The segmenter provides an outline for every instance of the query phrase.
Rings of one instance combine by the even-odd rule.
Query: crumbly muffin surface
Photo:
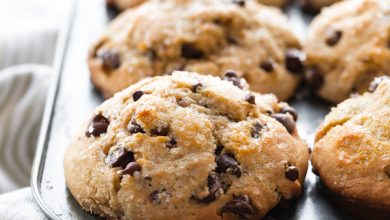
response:
[[[149,1],[136,8],[126,11],[113,21],[98,42],[92,47],[88,60],[92,81],[97,88],[107,97],[146,77],[170,74],[173,70],[186,70],[206,74],[221,76],[228,70],[232,69],[247,80],[252,91],[263,93],[274,93],[280,100],[285,100],[292,96],[301,78],[305,56],[300,50],[300,43],[291,30],[285,17],[278,9],[260,5],[253,1],[247,1],[241,4],[230,1],[199,0],[195,1],[187,0],[171,0],[169,1]]]

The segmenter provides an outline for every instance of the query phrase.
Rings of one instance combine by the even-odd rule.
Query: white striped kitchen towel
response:
[[[3,220],[45,220],[47,219],[36,203],[32,194],[30,187],[1,195],[0,198],[0,219]]]
[[[0,72],[0,194],[9,191],[29,185],[30,171],[35,150],[45,102],[50,79],[50,68],[43,65],[24,65],[8,68]]]

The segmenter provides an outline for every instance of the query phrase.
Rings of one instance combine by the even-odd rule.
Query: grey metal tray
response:
[[[47,101],[44,118],[34,164],[31,183],[33,192],[37,202],[47,216],[53,219],[97,219],[99,218],[82,210],[65,186],[63,171],[63,157],[64,151],[73,135],[78,131],[82,123],[103,100],[94,90],[90,82],[89,73],[86,63],[87,52],[91,43],[95,41],[103,31],[112,16],[107,11],[103,0],[79,0],[74,14],[72,14],[68,28],[62,33],[55,60],[55,77]],[[309,220],[320,219],[353,219],[333,205],[328,196],[325,189],[309,168],[303,191],[302,196],[288,207],[278,207],[271,211],[270,216],[274,219],[305,219]],[[311,97],[303,90],[289,103],[295,107],[299,114],[298,127],[301,136],[311,145],[315,130],[330,108],[328,104]],[[311,18],[301,14],[297,7],[292,7],[287,10],[292,25],[299,36],[303,38],[306,27]]]

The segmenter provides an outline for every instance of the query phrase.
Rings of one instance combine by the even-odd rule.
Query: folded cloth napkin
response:
[[[25,219],[34,220],[43,220],[47,219],[43,213],[41,212],[34,199],[30,187],[24,188],[20,190],[4,194],[0,196],[0,219],[5,220],[27,220]]]
[[[29,185],[30,172],[40,126],[48,88],[50,79],[50,74],[51,68],[44,65],[36,65],[30,64],[7,68],[0,72],[0,194],[9,191]]]

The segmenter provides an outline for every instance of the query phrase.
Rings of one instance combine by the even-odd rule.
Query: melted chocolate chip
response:
[[[340,40],[342,37],[342,31],[338,30],[329,30],[328,32],[327,30],[326,36],[327,34],[326,38],[326,42],[328,46],[333,46],[337,44]]]
[[[166,189],[162,189],[161,191],[155,191],[150,194],[150,199],[153,204],[161,204],[161,199],[163,199],[163,198],[168,196],[169,197],[172,195],[168,192],[166,192]]]
[[[241,195],[237,196],[234,196],[234,198],[225,204],[221,209],[221,213],[231,213],[237,215],[241,218],[245,219],[249,219],[253,216],[254,212],[254,210],[251,204],[250,205],[249,197],[246,195]]]
[[[130,134],[141,133],[145,133],[145,132],[140,125],[136,123],[135,119],[133,118],[129,124],[128,127],[128,132],[129,130]]]
[[[225,147],[221,145],[217,145],[216,149],[215,150],[215,154],[216,156],[220,156],[220,155],[222,152],[224,148]]]
[[[139,100],[144,94],[144,92],[142,91],[137,91],[135,92],[134,92],[132,96],[134,101],[135,102]]]
[[[228,43],[236,45],[237,43],[238,45],[238,40],[231,36],[227,36],[226,39]]]
[[[153,49],[151,49],[146,52],[146,56],[151,60],[153,61],[156,60],[157,56],[157,54],[155,50]]]
[[[124,169],[125,169],[127,165],[131,162],[134,162],[134,156],[133,152],[129,151],[124,148],[118,148],[108,154],[105,160],[106,163],[113,167],[120,167]]]
[[[219,191],[221,187],[221,183],[217,175],[216,174],[212,174],[208,176],[208,184],[207,182],[209,194],[205,197],[198,201],[202,202],[207,203],[211,202],[215,200],[219,194]]]
[[[240,7],[244,7],[245,5],[245,0],[232,0],[232,3],[239,5]]]
[[[238,76],[236,72],[232,70],[229,70],[224,73],[224,77],[231,78],[237,78]]]
[[[384,167],[384,171],[386,175],[390,178],[390,164],[388,164],[388,165]]]
[[[261,61],[260,67],[265,71],[269,73],[273,71],[274,69],[274,62],[270,59],[267,60],[262,62]]]
[[[242,84],[241,83],[241,79],[242,78],[238,77],[237,73],[231,70],[229,70],[224,73],[223,81],[224,80],[232,82],[233,85],[241,89],[243,88]]]
[[[297,167],[293,166],[288,166],[285,171],[285,177],[289,180],[294,181],[298,179],[299,177],[299,169],[298,171]]]
[[[276,113],[271,116],[274,118],[282,124],[287,130],[291,135],[294,132],[295,128],[295,123],[293,119],[289,116],[284,114],[278,113]]]
[[[160,203],[159,200],[159,192],[157,191],[155,191],[150,194],[150,199],[152,203]]]
[[[120,172],[124,175],[128,174],[129,175],[133,176],[133,174],[137,171],[139,171],[139,173],[142,169],[140,165],[135,162],[131,162]]]
[[[256,122],[253,126],[251,133],[252,138],[258,138],[261,136],[259,135],[261,130],[263,129],[263,125],[259,124],[261,123]]]
[[[196,47],[194,44],[188,43],[186,43],[182,45],[181,50],[182,57],[189,59],[200,59],[204,57],[204,55],[203,51],[197,48]]]
[[[199,89],[201,89],[204,85],[202,83],[198,83],[192,86],[192,92],[197,93]]]
[[[110,123],[108,119],[101,114],[103,113],[98,113],[100,114],[95,115],[91,121],[86,132],[86,136],[89,137],[92,135],[95,137],[101,136],[99,135],[107,132],[107,129]]]
[[[303,12],[310,14],[312,14],[313,15],[318,13],[320,9],[319,8],[314,6],[312,3],[313,0],[300,0],[299,2],[301,9],[302,7]]]
[[[241,176],[241,170],[239,165],[236,159],[233,154],[227,153],[223,155],[218,157],[216,162],[217,164],[216,172],[221,173],[227,172],[230,173],[230,172],[239,177]]]
[[[255,100],[255,96],[252,94],[248,94],[247,96],[246,94],[245,101],[247,101],[249,103],[254,105],[255,104],[256,104]]]
[[[304,70],[304,66],[305,56],[300,50],[293,48],[291,48],[287,50],[285,54],[285,63],[286,67],[290,72],[295,73],[300,73]]]
[[[171,138],[170,141],[169,140],[166,144],[166,148],[170,149],[178,147],[176,145],[177,143],[175,139],[173,138]]]
[[[119,67],[121,63],[119,53],[115,51],[111,51],[107,50],[108,51],[104,51],[100,56],[101,60],[102,58],[102,63],[105,68],[111,69],[115,69]]]
[[[241,79],[237,77],[238,78],[235,78],[231,77],[233,78],[229,78],[223,79],[231,82],[232,82],[233,85],[241,89],[243,89],[243,87],[241,83]]]
[[[169,132],[169,126],[161,126],[163,127],[158,127],[154,129],[151,130],[151,134],[158,136],[167,136]]]
[[[295,122],[298,118],[298,115],[294,108],[293,108],[289,106],[285,106],[287,107],[282,107],[279,112],[280,113],[285,114],[289,113],[287,114],[290,114],[293,118]]]
[[[318,67],[314,66],[312,67],[310,67],[306,72],[305,76],[307,85],[313,90],[315,91],[319,89],[320,89],[323,84],[324,80],[322,75]]]

